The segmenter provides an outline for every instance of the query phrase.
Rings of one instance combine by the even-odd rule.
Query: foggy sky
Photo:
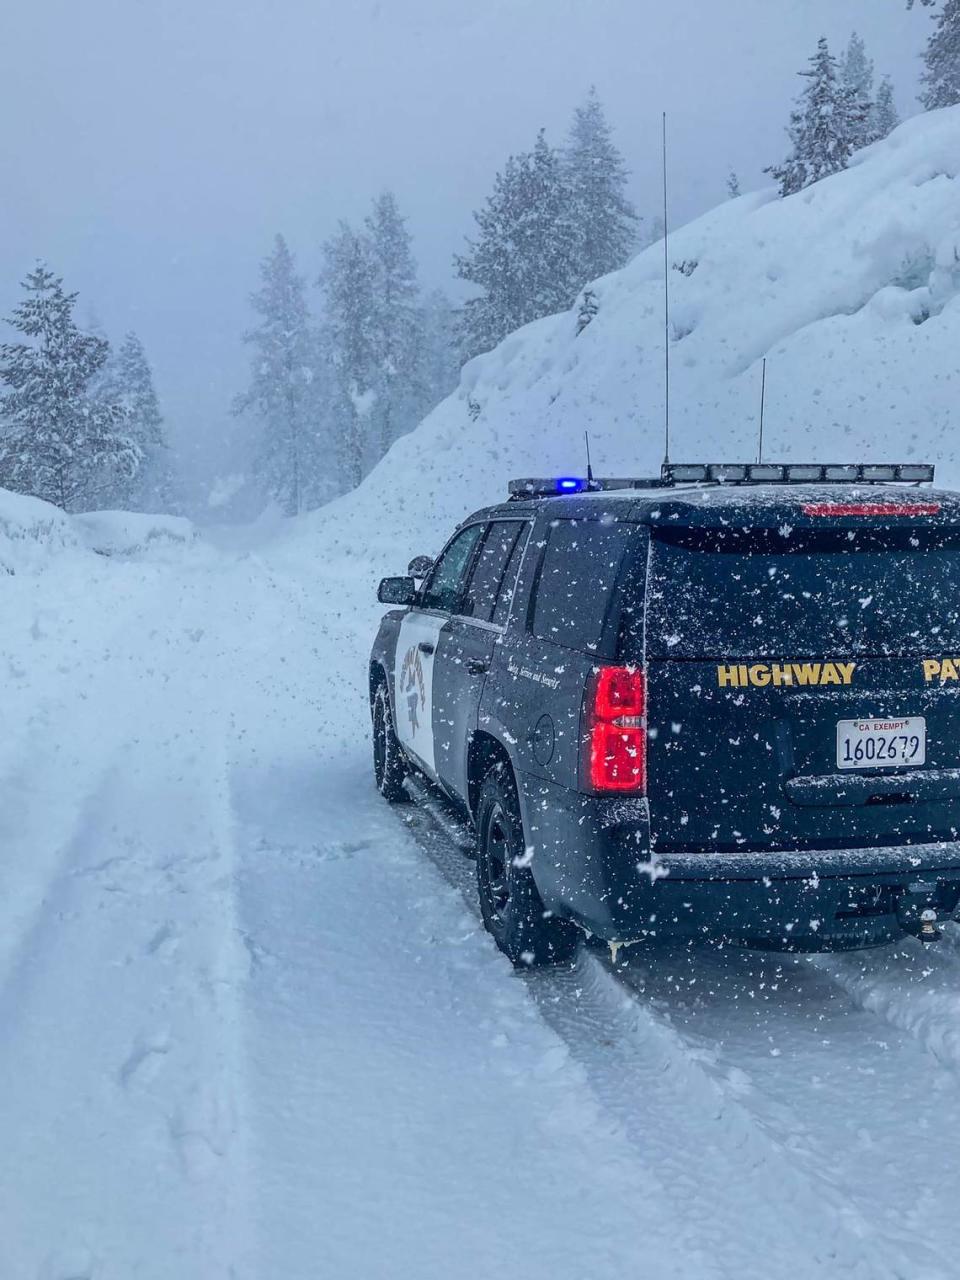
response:
[[[906,12],[903,0],[360,0],[36,0],[16,6],[7,0],[0,16],[0,313],[6,316],[19,297],[19,281],[40,256],[80,293],[79,319],[95,315],[112,339],[135,328],[153,362],[170,434],[201,474],[230,467],[221,457],[234,431],[229,402],[245,383],[247,354],[239,338],[251,320],[247,299],[275,232],[284,232],[311,282],[319,268],[319,247],[341,217],[360,221],[374,193],[391,186],[409,219],[424,284],[452,287],[450,259],[472,228],[472,215],[509,152],[531,147],[539,127],[561,142],[573,109],[595,83],[632,173],[632,195],[643,215],[657,215],[660,111],[670,115],[672,221],[683,222],[719,202],[732,165],[745,191],[766,184],[761,168],[786,154],[784,127],[801,70],[823,32],[839,54],[853,27],[863,35],[879,72],[893,75],[901,116],[915,113],[919,54],[929,29],[929,11]]]

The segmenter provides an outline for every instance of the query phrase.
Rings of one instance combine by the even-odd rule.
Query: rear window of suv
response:
[[[594,652],[599,648],[613,592],[627,547],[640,526],[607,517],[594,520],[553,520],[549,526],[534,598],[532,628],[536,636],[579,651]]]
[[[657,529],[651,541],[646,619],[648,655],[655,657],[702,658],[834,654],[907,656],[960,650],[960,532],[931,529],[877,530],[778,530]]]

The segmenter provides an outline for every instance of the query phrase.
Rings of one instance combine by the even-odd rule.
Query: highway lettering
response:
[[[730,664],[717,665],[718,684],[720,688],[823,686],[850,686],[857,663],[833,661],[805,662]]]

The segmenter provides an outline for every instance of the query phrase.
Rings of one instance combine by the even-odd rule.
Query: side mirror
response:
[[[413,577],[388,577],[381,580],[378,589],[378,601],[382,604],[386,604],[402,606],[411,606],[417,602],[417,589]]]
[[[428,575],[434,564],[434,559],[426,555],[418,555],[411,560],[408,566],[408,574],[416,579],[423,579]]]

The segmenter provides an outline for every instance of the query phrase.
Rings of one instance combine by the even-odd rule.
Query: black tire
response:
[[[407,770],[407,765],[395,733],[386,682],[382,681],[375,692],[372,709],[373,729],[373,746],[375,781],[379,792],[389,803],[400,803],[408,799],[403,783]]]
[[[499,947],[517,967],[539,967],[569,962],[575,956],[579,942],[579,930],[573,923],[546,911],[529,866],[524,864],[526,846],[515,782],[508,766],[498,763],[487,775],[482,785],[477,812],[477,882],[483,922]]]

